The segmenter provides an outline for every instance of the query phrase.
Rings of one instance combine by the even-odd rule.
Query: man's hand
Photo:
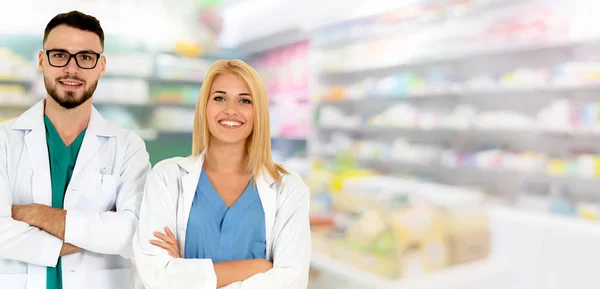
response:
[[[39,228],[49,233],[62,240],[64,240],[65,229],[66,211],[64,210],[55,208],[40,204],[33,203],[28,205],[12,205],[12,218],[15,220],[24,222],[28,224]]]
[[[15,220],[27,223],[31,225],[31,221],[33,218],[34,213],[33,210],[32,205],[13,205],[12,208],[12,218]]]
[[[68,243],[63,243],[60,253],[61,258],[63,256],[64,256],[80,252],[81,251],[83,251],[84,250],[80,248]]]
[[[174,235],[168,227],[164,227],[166,235],[160,232],[155,232],[153,235],[163,241],[151,240],[150,241],[151,244],[157,246],[166,250],[171,257],[176,258],[181,258],[179,247],[178,243]]]

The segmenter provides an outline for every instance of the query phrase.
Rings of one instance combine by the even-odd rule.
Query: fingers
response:
[[[161,240],[173,245],[177,244],[177,240],[173,237],[168,236],[159,232],[155,232],[154,235],[156,237],[160,239]]]
[[[163,241],[170,243],[171,239],[171,238],[164,234],[159,232],[154,232],[154,234],[153,235]]]
[[[157,238],[163,241],[163,242],[156,240],[151,240],[150,243],[166,250],[170,256],[176,258],[180,258],[178,249],[179,247],[178,243],[174,235],[171,230],[167,226],[165,229],[166,235],[160,232],[154,232],[153,235]]]
[[[151,240],[150,243],[163,249],[166,250],[169,255],[174,258],[179,258],[179,255],[175,248],[174,249],[173,245],[164,242],[153,240]]]
[[[165,227],[165,231],[169,237],[170,237],[174,240],[176,240],[175,236],[174,235],[170,229],[169,227]]]
[[[150,240],[150,242],[151,244],[159,247],[164,249],[168,251],[172,250],[172,245],[168,243],[163,242],[155,240]]]

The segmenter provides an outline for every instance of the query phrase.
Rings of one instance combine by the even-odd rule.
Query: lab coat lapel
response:
[[[87,129],[78,155],[73,173],[73,177],[81,173],[88,163],[97,155],[98,151],[101,146],[100,137],[108,137],[116,135],[110,127],[109,123],[103,118],[95,108],[92,108],[92,111]]]
[[[258,191],[264,211],[265,215],[266,244],[266,259],[271,261],[272,251],[272,231],[274,226],[275,218],[277,210],[277,192],[270,187],[275,181],[270,178],[269,174],[265,172],[258,177],[257,184]]]
[[[48,150],[46,138],[44,119],[44,99],[35,105],[20,116],[12,126],[11,129],[18,130],[24,130],[25,134],[24,138],[31,165],[33,171],[32,184],[32,192],[33,202],[50,206],[52,205],[52,200],[50,168]]]
[[[185,241],[185,233],[188,220],[197,186],[203,166],[204,154],[197,156],[191,156],[180,161],[178,165],[188,172],[182,178],[182,202],[179,201],[177,223],[178,228],[177,229],[179,234],[178,238],[180,245],[181,254],[184,255]]]

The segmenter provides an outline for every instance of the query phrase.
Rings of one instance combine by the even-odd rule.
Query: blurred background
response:
[[[301,173],[311,189],[311,216],[313,244],[310,289],[343,288],[386,289],[505,288],[536,289],[597,288],[600,283],[600,225],[600,27],[600,0],[368,0],[169,0],[54,0],[21,0],[0,9],[0,121],[16,117],[45,96],[43,80],[35,65],[45,26],[54,15],[76,9],[98,17],[106,33],[107,72],[94,95],[95,106],[107,118],[137,132],[145,141],[153,164],[165,158],[190,154],[194,106],[206,69],[218,58],[240,58],[258,70],[269,91],[274,159]]]

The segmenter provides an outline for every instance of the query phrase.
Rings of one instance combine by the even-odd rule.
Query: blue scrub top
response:
[[[264,211],[255,182],[251,180],[243,193],[229,209],[213,186],[204,171],[202,171],[194,197],[187,226],[184,258],[212,259],[215,263],[237,260],[245,260],[266,257],[266,244]]]

